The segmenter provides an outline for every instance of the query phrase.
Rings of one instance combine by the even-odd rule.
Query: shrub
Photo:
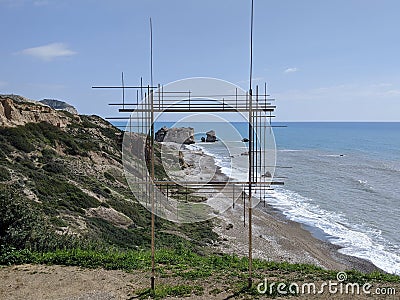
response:
[[[62,174],[65,172],[65,168],[62,162],[53,161],[48,163],[42,168],[45,170],[45,171],[57,174]]]
[[[90,244],[88,240],[69,235],[61,235],[55,232],[55,229],[52,223],[57,226],[66,226],[62,219],[54,218],[47,218],[38,204],[20,196],[17,189],[0,184],[0,255],[14,250],[28,249],[32,251],[54,251],[58,249],[71,249],[79,247],[85,247]]]
[[[0,245],[9,247],[13,247],[17,249],[23,249],[30,246],[36,248],[36,244],[40,238],[38,238],[43,232],[43,225],[44,221],[43,214],[31,203],[21,198],[16,191],[9,187],[1,186],[0,191]]]
[[[50,204],[67,209],[71,211],[83,212],[83,209],[93,207],[97,207],[101,204],[98,200],[90,196],[85,193],[80,189],[74,185],[67,182],[61,180],[56,177],[44,176],[35,179],[35,184],[38,195],[40,200],[45,201]]]
[[[48,162],[53,160],[57,155],[57,153],[52,149],[46,149],[48,148],[41,150],[42,156],[41,161],[44,162]]]
[[[95,186],[91,188],[92,192],[94,192],[96,195],[101,196],[105,198],[108,198],[111,192],[111,190],[109,194],[105,189],[104,190],[101,188],[97,186]]]
[[[28,153],[34,150],[35,149],[34,147],[29,140],[29,135],[27,131],[25,130],[24,126],[18,126],[20,127],[6,128],[1,128],[0,131],[0,135],[1,135],[5,138],[7,142],[19,150],[24,151],[22,152]]]
[[[2,166],[0,166],[0,181],[7,181],[11,179],[11,176],[7,168],[6,168]]]
[[[111,181],[115,181],[115,180],[114,176],[107,172],[104,172],[104,177],[109,180]]]

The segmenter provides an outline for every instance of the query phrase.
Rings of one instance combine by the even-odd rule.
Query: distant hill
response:
[[[65,102],[59,100],[51,99],[44,99],[40,101],[39,102],[49,106],[54,109],[57,110],[62,110],[67,111],[73,114],[78,114],[78,112],[75,107]]]

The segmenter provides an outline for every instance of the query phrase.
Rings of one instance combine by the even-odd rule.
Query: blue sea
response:
[[[345,254],[369,260],[378,267],[390,273],[400,274],[400,236],[399,232],[400,210],[400,123],[363,123],[341,122],[335,123],[315,122],[303,123],[276,123],[287,127],[273,129],[277,148],[275,177],[286,177],[284,185],[269,193],[266,202],[280,211],[289,219],[301,223],[317,237],[342,247],[339,251]],[[246,179],[247,158],[239,154],[247,151],[247,143],[241,142],[241,138],[249,136],[247,123],[235,122],[229,126],[213,123],[201,123],[179,124],[179,126],[194,127],[196,134],[196,147],[200,147],[204,152],[214,156],[216,162],[227,175],[237,179]],[[200,139],[207,130],[215,130],[219,141],[215,143],[201,143]],[[163,126],[172,127],[174,123],[156,123],[155,130]],[[240,158],[234,164],[232,157]]]
[[[315,228],[324,233],[329,241],[343,247],[339,252],[366,259],[387,272],[400,274],[400,236],[399,232],[400,206],[400,123],[289,123],[287,128],[275,130],[275,134],[278,151],[277,160],[278,165],[292,166],[292,169],[277,169],[277,173],[287,176],[284,188],[277,189],[273,198],[268,199],[270,204],[279,209],[290,219],[307,225],[311,230]]]

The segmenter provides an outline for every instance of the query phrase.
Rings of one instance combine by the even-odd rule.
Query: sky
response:
[[[200,76],[219,78],[233,83],[247,90],[249,85],[250,0],[78,0],[0,0],[0,94],[14,93],[36,100],[47,98],[63,100],[73,105],[83,114],[95,114],[103,117],[118,116],[118,111],[106,103],[121,101],[121,92],[114,90],[94,90],[91,86],[120,85],[122,71],[126,85],[138,85],[142,76],[146,84],[150,82],[149,39],[149,17],[153,23],[153,40],[154,82],[164,84],[184,78]],[[400,40],[399,36],[400,20],[400,0],[339,0],[331,1],[309,0],[254,0],[254,47],[253,86],[267,82],[269,94],[277,100],[276,121],[400,121]]]

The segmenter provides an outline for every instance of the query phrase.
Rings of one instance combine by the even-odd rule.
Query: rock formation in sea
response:
[[[209,130],[211,131],[206,132],[207,137],[206,138],[206,142],[215,142],[217,141],[216,134],[214,130]]]
[[[194,129],[190,127],[168,128],[164,126],[155,133],[155,140],[158,142],[173,142],[181,144],[193,144],[195,143],[194,136]]]

